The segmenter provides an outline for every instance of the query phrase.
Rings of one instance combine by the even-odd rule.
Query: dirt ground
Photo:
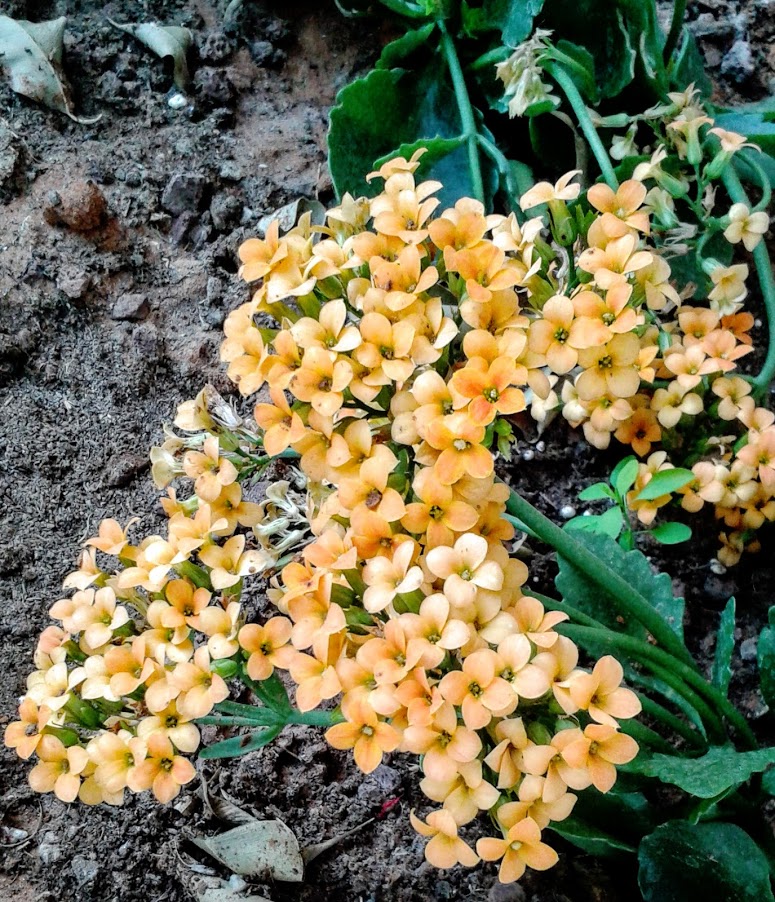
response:
[[[180,401],[193,396],[206,380],[229,392],[217,352],[225,313],[243,300],[246,290],[236,279],[235,250],[262,216],[298,196],[332,198],[324,161],[327,112],[338,89],[372,61],[389,34],[377,19],[348,21],[330,3],[248,4],[231,33],[219,28],[225,2],[115,2],[107,11],[122,22],[158,19],[194,30],[192,106],[177,111],[167,104],[172,77],[161,62],[107,23],[97,1],[9,2],[2,12],[39,21],[67,14],[66,62],[81,115],[103,114],[95,125],[80,125],[18,98],[0,78],[0,574],[4,604],[0,627],[5,676],[0,683],[0,728],[12,719],[37,636],[83,541],[105,516],[141,516],[143,528],[154,523],[157,493],[148,476],[147,453]],[[545,875],[530,873],[521,886],[499,887],[492,867],[439,873],[423,862],[423,842],[408,826],[408,809],[419,802],[416,763],[397,756],[364,779],[346,754],[334,752],[313,729],[297,727],[263,751],[206,770],[213,789],[227,792],[260,816],[284,819],[305,845],[333,837],[375,816],[390,799],[402,799],[389,813],[314,861],[302,886],[250,886],[251,893],[281,902],[467,899],[500,902],[633,899],[638,892],[616,868],[564,848],[559,867]],[[134,795],[122,809],[65,806],[50,796],[35,797],[26,785],[27,767],[4,749],[0,753],[0,899],[21,902],[181,902],[195,898],[203,875],[220,872],[185,837],[209,828],[195,785],[168,808]],[[764,555],[719,578],[709,570],[716,532],[707,521],[688,561],[683,551],[653,559],[674,574],[689,603],[688,637],[706,660],[713,651],[708,634],[729,594],[736,594],[741,615],[733,695],[757,724],[767,711],[754,689],[755,636],[775,588],[772,556]],[[707,61],[719,78],[719,97],[759,97],[772,89],[773,61],[766,55],[773,28],[765,4],[695,2],[692,13]],[[538,504],[553,517],[611,463],[563,433],[558,422],[543,454],[531,448],[515,472]],[[549,560],[536,553],[532,566],[539,585],[551,574]]]

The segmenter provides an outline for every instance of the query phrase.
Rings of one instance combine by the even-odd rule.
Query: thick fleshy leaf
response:
[[[284,723],[275,726],[258,729],[251,732],[215,743],[202,749],[199,753],[199,757],[203,759],[209,759],[237,757],[259,749],[273,741],[283,729]]]
[[[542,25],[551,29],[577,44],[584,46],[594,59],[596,79],[603,97],[617,96],[634,78],[637,53],[619,3],[602,5],[596,0],[553,0],[543,8]]]
[[[674,90],[682,90],[689,84],[694,84],[704,98],[709,98],[712,92],[712,82],[705,69],[705,65],[695,39],[689,30],[685,29],[681,40],[674,54],[669,70],[671,86]]]
[[[533,30],[534,20],[544,6],[545,0],[484,0],[480,2],[475,1],[463,4],[461,9],[463,29],[468,36],[474,37],[492,31],[500,32],[504,45],[512,49],[528,38]]]
[[[599,558],[604,565],[616,572],[639,591],[679,637],[683,638],[683,623],[684,601],[674,596],[670,577],[664,573],[654,573],[646,557],[639,551],[625,551],[610,537],[592,532],[578,531],[573,535]],[[622,620],[608,595],[562,557],[558,555],[559,573],[555,581],[562,598],[570,604],[619,632],[623,631],[643,639],[647,638],[647,631],[635,620]]]
[[[442,207],[451,206],[460,197],[472,195],[473,189],[468,161],[468,150],[460,137],[463,130],[454,94],[449,85],[441,56],[434,54],[421,69],[409,72],[399,69],[377,69],[341,90],[331,112],[328,139],[330,168],[335,188],[339,196],[348,191],[355,195],[372,195],[381,189],[380,179],[367,185],[365,176],[375,168],[375,162],[406,154],[421,146],[429,147],[428,158],[419,169],[418,177],[439,180],[445,187],[435,195],[441,200]],[[491,201],[498,185],[497,171],[489,159],[479,151],[487,203]]]
[[[639,850],[639,886],[645,902],[694,902],[699,898],[729,902],[773,902],[766,857],[749,835],[735,825],[722,822],[691,824],[686,821],[672,821],[664,824],[643,840]]]
[[[761,631],[758,642],[757,651],[760,685],[761,691],[765,701],[771,708],[775,708],[775,605],[769,609],[769,624]]]
[[[736,601],[732,596],[728,601],[721,615],[719,627],[717,634],[712,673],[712,683],[726,695],[728,691],[732,673],[731,666],[732,655],[734,650],[734,637]]]
[[[730,787],[744,783],[754,774],[765,770],[775,763],[775,747],[746,752],[738,752],[732,747],[715,747],[699,758],[685,758],[655,753],[649,756],[642,754],[627,766],[627,771],[657,778],[663,782],[673,784],[693,796],[704,799],[714,798]]]
[[[599,482],[585,488],[578,496],[581,501],[594,501],[606,499],[613,499],[613,493],[607,483]]]
[[[390,69],[400,65],[404,60],[428,41],[436,26],[433,21],[419,28],[410,30],[396,40],[385,46],[376,64],[377,69]]]
[[[609,857],[626,853],[635,853],[635,847],[625,842],[603,829],[575,818],[570,817],[560,822],[552,822],[548,828],[577,847],[590,854],[601,857]]]

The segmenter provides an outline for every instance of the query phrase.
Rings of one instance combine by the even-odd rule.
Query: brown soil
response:
[[[31,664],[31,651],[81,543],[105,516],[141,516],[149,531],[155,521],[157,494],[147,474],[147,452],[181,400],[193,396],[207,380],[229,393],[217,352],[224,313],[242,301],[246,291],[236,280],[235,249],[263,215],[298,196],[332,198],[324,161],[326,120],[335,92],[372,60],[387,37],[377,20],[345,20],[332,6],[248,4],[232,34],[218,28],[225,3],[148,1],[115,3],[113,19],[183,23],[195,31],[193,106],[176,112],[166,103],[172,75],[161,62],[105,21],[101,2],[12,2],[3,12],[42,21],[67,12],[66,67],[73,81],[79,113],[104,115],[95,125],[79,125],[15,96],[0,78],[0,384],[2,388],[0,431],[0,575],[5,605],[0,623],[5,671],[0,687],[0,726],[10,721]],[[402,804],[313,863],[303,886],[251,886],[252,892],[277,900],[602,900],[633,899],[638,892],[616,868],[563,847],[560,866],[545,875],[530,873],[520,887],[499,888],[493,867],[439,873],[423,862],[423,841],[408,827],[408,809],[419,802],[416,763],[398,755],[365,779],[346,755],[329,749],[316,730],[298,727],[261,752],[205,770],[214,789],[227,792],[262,817],[281,817],[306,844],[335,836],[378,814],[385,803],[400,796]],[[27,790],[27,766],[3,749],[0,782],[0,899],[82,902],[182,902],[196,897],[197,882],[213,863],[186,841],[186,833],[209,829],[197,789],[186,790],[172,806],[162,807],[145,797],[130,797],[123,809],[70,807]],[[706,520],[690,552],[654,553],[654,561],[679,577],[690,610],[689,638],[707,661],[719,605],[735,591],[741,611],[739,643],[757,635],[775,586],[772,557],[764,555],[720,579],[708,570],[716,532]],[[520,461],[517,473],[533,499],[553,517],[611,463],[564,434],[558,422],[545,437],[547,450]],[[752,32],[757,71],[740,81],[729,67],[722,75],[724,90],[757,97],[765,90],[767,18],[759,7]],[[757,719],[766,711],[755,691],[753,661],[736,658],[733,697]],[[723,29],[702,43],[711,64],[719,68],[732,45]],[[545,584],[552,572],[549,557],[533,556],[536,585]],[[731,7],[697,2],[695,11],[723,22]],[[28,831],[27,841],[13,847],[14,828]]]

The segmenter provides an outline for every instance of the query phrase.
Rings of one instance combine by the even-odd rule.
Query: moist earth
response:
[[[79,115],[103,117],[85,126],[19,98],[0,78],[0,570],[4,603],[0,627],[4,665],[0,691],[0,727],[12,720],[37,637],[83,542],[104,517],[139,517],[146,534],[161,520],[146,456],[179,404],[209,381],[230,398],[234,394],[217,359],[224,316],[248,296],[237,276],[236,250],[264,216],[297,197],[333,199],[325,153],[326,116],[338,89],[368,67],[392,33],[382,19],[346,20],[333,5],[244,3],[228,28],[223,25],[226,3],[192,2],[24,2],[12,0],[2,12],[39,21],[68,15],[64,60]],[[229,797],[260,818],[281,818],[305,846],[321,842],[374,819],[310,863],[303,885],[250,884],[244,891],[275,900],[543,900],[625,900],[638,896],[629,868],[588,857],[559,842],[561,863],[546,875],[529,872],[519,885],[500,887],[492,865],[440,873],[423,861],[423,840],[408,826],[408,810],[422,804],[416,760],[396,754],[366,778],[312,728],[292,727],[270,748],[203,769],[212,793]],[[145,796],[129,796],[123,808],[71,806],[33,794],[26,784],[27,766],[3,748],[0,772],[0,898],[29,902],[182,902],[202,897],[209,875],[229,876],[190,842],[190,836],[224,828],[209,816],[196,783],[165,808]],[[775,589],[772,557],[766,553],[721,576],[711,570],[716,531],[712,521],[694,518],[696,540],[689,550],[644,549],[687,598],[689,642],[702,661],[710,662],[719,610],[731,593],[737,595],[739,616],[732,697],[764,731],[767,711],[755,688],[755,641]],[[758,99],[772,90],[771,20],[765,3],[696,2],[689,10],[702,51],[717,80],[719,101]],[[564,428],[560,417],[541,438],[525,436],[505,474],[550,516],[560,520],[583,487],[604,476],[617,456],[596,453]],[[108,22],[105,14],[121,22],[161,20],[193,29],[192,90],[178,109],[170,68]],[[525,546],[535,588],[549,588],[555,567],[550,556]],[[267,610],[258,589],[249,598],[252,613]]]

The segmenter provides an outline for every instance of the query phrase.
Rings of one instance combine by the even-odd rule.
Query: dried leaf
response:
[[[192,34],[188,28],[177,26],[164,26],[153,23],[130,23],[120,24],[108,18],[109,23],[137,39],[162,59],[170,57],[174,62],[174,83],[180,90],[185,91],[189,83],[189,76],[186,55],[192,43]]]
[[[335,845],[358,832],[375,821],[374,816],[366,821],[351,829],[339,835],[319,843],[309,845],[303,849],[301,853],[304,863],[308,864],[320,855]]]
[[[281,820],[253,821],[216,836],[192,839],[195,844],[234,873],[246,876],[255,876],[287,882],[301,882],[303,878],[304,863],[296,836]]]
[[[256,822],[256,818],[227,798],[217,796],[211,792],[205,777],[201,774],[201,784],[203,801],[206,808],[212,817],[219,819],[228,824],[238,825]]]
[[[66,17],[38,23],[15,19],[0,14],[0,65],[6,70],[13,91],[34,100],[51,109],[62,112],[75,121],[84,124],[96,122],[100,116],[88,119],[78,118],[72,111],[70,92],[62,67],[63,39]]]
[[[313,224],[323,224],[325,217],[325,209],[319,201],[300,198],[279,208],[273,212],[261,218],[257,224],[257,230],[259,234],[265,235],[266,231],[274,220],[278,220],[281,232],[287,232],[295,226],[303,214],[309,212],[311,213],[311,220]]]

